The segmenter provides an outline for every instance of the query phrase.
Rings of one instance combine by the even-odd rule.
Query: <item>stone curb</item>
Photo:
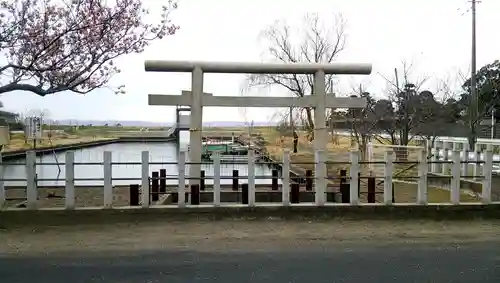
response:
[[[309,220],[345,219],[360,220],[408,220],[412,219],[433,220],[461,220],[484,219],[500,219],[500,203],[486,205],[478,204],[449,205],[445,204],[415,205],[361,205],[357,206],[341,205],[317,207],[312,205],[272,206],[223,206],[219,207],[207,206],[189,206],[182,208],[175,206],[169,206],[153,207],[145,209],[132,207],[125,207],[109,209],[91,208],[71,210],[51,209],[32,210],[18,209],[0,210],[0,227],[4,229],[15,227],[36,226],[57,226],[91,224],[139,223],[157,221],[186,221],[235,219],[256,220],[260,219]]]

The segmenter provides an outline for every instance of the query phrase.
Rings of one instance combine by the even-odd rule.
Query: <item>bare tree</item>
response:
[[[267,59],[287,63],[297,63],[301,62],[316,63],[330,63],[334,61],[340,53],[344,50],[346,38],[344,29],[345,27],[345,22],[340,14],[335,14],[333,23],[325,23],[319,18],[319,14],[313,14],[307,14],[298,34],[293,34],[291,26],[284,22],[277,22],[262,32],[262,36],[268,47],[266,51]],[[248,77],[248,87],[263,87],[280,86],[286,89],[295,96],[302,97],[313,94],[314,88],[313,84],[314,80],[312,75],[284,74],[257,74]],[[314,126],[313,113],[313,109],[307,108],[297,112],[305,114],[305,125],[308,132],[313,133]],[[326,89],[328,93],[332,92],[332,87],[334,83],[334,76],[326,75]]]
[[[396,140],[396,135],[394,115],[394,108],[390,100],[384,99],[376,100],[363,84],[352,88],[351,97],[361,97],[366,99],[367,103],[366,107],[362,109],[338,109],[332,112],[329,117],[329,124],[331,128],[347,129],[350,133],[351,139],[351,146],[357,144],[361,153],[361,158],[366,161],[367,155],[366,149],[368,142],[374,139],[382,143],[388,140],[381,135],[383,133],[390,133],[392,140]]]
[[[412,140],[415,135],[415,129],[422,123],[431,118],[430,111],[423,111],[422,107],[428,96],[429,92],[425,92],[423,97],[421,96],[423,85],[429,80],[428,76],[413,78],[411,73],[413,65],[403,60],[401,70],[394,69],[394,76],[392,80],[382,76],[386,81],[388,85],[387,96],[394,108],[393,119],[394,123],[387,124],[385,131],[391,135],[391,142],[395,145],[400,145],[405,146]]]
[[[349,109],[346,114],[346,121],[351,124],[351,136],[358,146],[361,155],[362,161],[367,160],[367,150],[366,152],[367,145],[371,138],[376,132],[378,124],[378,120],[376,118],[376,114],[374,111],[374,107],[376,103],[375,99],[372,98],[371,94],[364,89],[361,84],[357,89],[353,90],[355,94],[351,95],[351,97],[358,97],[365,98],[367,102],[366,108],[360,109]]]

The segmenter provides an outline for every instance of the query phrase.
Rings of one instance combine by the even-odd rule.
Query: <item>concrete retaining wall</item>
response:
[[[165,138],[148,138],[126,137],[113,139],[100,140],[78,143],[51,147],[45,148],[36,149],[36,155],[39,156],[49,154],[53,154],[53,152],[62,152],[66,151],[100,146],[114,143],[151,142],[171,142],[175,141],[175,137]],[[13,160],[18,159],[25,158],[26,152],[31,150],[16,150],[2,153],[3,160]]]
[[[99,146],[114,143],[118,141],[118,139],[109,139],[105,140],[100,140],[70,144],[50,147],[44,148],[40,148],[35,150],[37,156],[48,154],[52,154],[54,152],[61,152],[69,150],[85,148]],[[31,150],[22,150],[10,151],[2,153],[3,160],[11,160],[16,159],[25,158],[27,152]]]
[[[432,178],[432,176],[440,177],[445,176],[445,175],[434,173],[428,173],[428,185],[442,188],[449,189],[451,188],[450,182],[451,180],[451,176],[449,176],[450,178],[449,179],[441,178]],[[465,190],[467,190],[475,193],[479,195],[482,193],[482,185],[481,181],[477,181],[464,179],[460,179],[460,189]]]
[[[461,179],[460,184],[460,188],[463,190],[467,190],[479,196],[482,194],[482,189],[483,185],[481,180],[466,179]],[[491,197],[492,201],[500,201],[500,175],[494,174],[492,176],[492,188]],[[450,180],[441,178],[433,178],[429,177],[428,182],[429,186],[434,186],[443,188],[450,189]],[[429,173],[429,176],[443,176],[443,175],[435,173]]]
[[[250,207],[241,205],[217,207],[209,206],[203,206],[179,208],[175,206],[152,207],[147,209],[138,208],[102,209],[60,210],[6,210],[0,211],[0,226],[4,229],[16,227],[37,226],[51,226],[95,224],[108,224],[159,221],[215,220],[220,219],[266,219],[273,218],[299,220],[314,219],[341,219],[386,220],[395,219],[408,220],[412,219],[451,220],[500,219],[500,203],[486,205],[476,204],[458,205],[454,206],[445,204],[433,205],[394,205],[390,206],[378,205],[361,205],[357,206],[339,205],[318,207],[313,205],[271,206],[260,206]]]

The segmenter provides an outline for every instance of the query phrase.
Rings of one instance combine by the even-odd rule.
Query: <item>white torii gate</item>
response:
[[[202,106],[234,107],[314,107],[314,119],[315,123],[314,136],[314,149],[316,154],[326,150],[328,132],[325,124],[326,120],[326,108],[363,108],[367,105],[364,98],[345,98],[326,95],[325,82],[325,74],[371,74],[371,64],[345,64],[341,63],[323,64],[312,63],[308,64],[296,63],[291,64],[261,63],[209,62],[171,61],[145,61],[145,72],[192,72],[192,82],[191,91],[183,91],[181,95],[170,95],[150,94],[148,98],[149,105],[173,106],[178,105],[191,106],[190,137],[190,143],[189,160],[195,164],[191,165],[189,175],[191,185],[199,182],[201,165],[202,141]],[[297,97],[248,97],[214,96],[203,92],[203,73],[235,73],[258,74],[314,74],[314,91],[313,96]],[[325,202],[325,194],[327,182],[326,177],[326,168],[322,154],[317,154],[315,172],[316,176],[315,193],[316,204],[322,206]]]

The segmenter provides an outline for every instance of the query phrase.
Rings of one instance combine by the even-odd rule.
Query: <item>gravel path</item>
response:
[[[397,242],[404,243],[432,243],[477,242],[493,240],[500,240],[500,221],[448,222],[414,221],[341,221],[337,220],[327,221],[284,221],[283,220],[265,220],[247,221],[243,220],[170,222],[127,224],[119,224],[103,226],[98,225],[90,226],[77,225],[73,227],[31,228],[36,230],[24,228],[0,232],[0,252],[4,254],[19,255],[35,253],[50,253],[82,251],[102,251],[109,250],[118,251],[153,250],[164,248],[204,250],[202,251],[237,250],[267,251],[314,246],[333,247],[347,243],[366,243],[380,245]]]

